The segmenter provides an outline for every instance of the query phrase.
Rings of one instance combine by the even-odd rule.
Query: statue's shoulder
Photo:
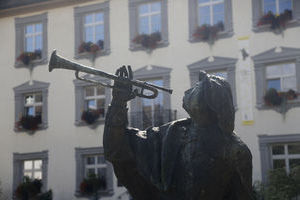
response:
[[[231,151],[231,156],[237,160],[243,160],[245,159],[252,160],[252,156],[251,152],[246,144],[234,133],[233,133],[231,137],[230,147]]]

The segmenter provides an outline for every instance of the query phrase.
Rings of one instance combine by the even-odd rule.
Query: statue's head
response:
[[[193,87],[186,91],[183,100],[183,107],[188,113],[194,122],[202,126],[214,124],[218,125],[222,131],[227,132],[232,132],[234,128],[234,117],[235,113],[230,86],[223,78],[212,75],[209,75],[202,71],[201,71],[199,75],[199,82]]]

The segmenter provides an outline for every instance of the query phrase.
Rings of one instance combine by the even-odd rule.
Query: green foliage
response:
[[[269,171],[268,184],[266,185],[262,185],[264,184],[258,182],[254,183],[253,187],[253,191],[255,198],[255,200],[292,200],[292,199],[300,194],[300,166],[297,166],[292,168],[290,174],[287,174],[284,168],[275,169]]]
[[[80,190],[83,195],[88,195],[98,194],[96,193],[100,190],[105,190],[106,188],[106,180],[104,176],[100,176],[98,177],[94,174],[90,174],[88,178],[86,178],[81,182],[80,186]]]
[[[30,200],[28,199],[35,200],[52,200],[52,192],[51,190],[47,191],[49,192],[41,193],[42,183],[42,181],[38,179],[35,179],[33,180],[28,177],[24,177],[23,181],[17,188],[15,192],[17,199],[24,200]]]

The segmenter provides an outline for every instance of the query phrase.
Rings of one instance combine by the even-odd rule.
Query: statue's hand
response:
[[[136,97],[136,91],[133,91],[132,89],[132,85],[130,84],[126,84],[123,82],[122,82],[115,80],[114,83],[114,87],[112,93],[114,102],[116,102],[122,104],[126,104],[126,102]],[[133,73],[130,66],[127,67],[127,70],[125,66],[123,66],[117,70],[115,74],[116,75],[122,78],[125,78],[131,80],[133,79]]]

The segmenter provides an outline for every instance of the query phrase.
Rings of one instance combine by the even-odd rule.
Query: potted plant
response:
[[[104,109],[99,109],[95,110],[93,109],[89,109],[87,110],[82,112],[81,119],[82,120],[86,122],[88,124],[93,124],[98,118],[99,120],[100,115],[104,115]]]
[[[223,22],[220,22],[214,25],[211,25],[205,24],[201,26],[197,27],[193,35],[194,38],[201,41],[206,41],[212,44],[217,38],[217,36],[219,32],[224,30],[224,26]]]
[[[99,40],[97,43],[89,42],[91,41],[87,42],[82,42],[79,47],[78,49],[78,53],[82,54],[83,53],[89,53],[93,55],[97,54],[99,52],[103,49],[104,45],[104,44],[103,40]]]
[[[104,176],[97,176],[94,174],[89,174],[88,178],[83,179],[83,180],[80,184],[80,193],[84,196],[88,196],[96,200],[98,200],[99,196],[99,192],[106,190],[107,185],[106,184],[106,180]]]
[[[28,65],[33,62],[31,61],[37,60],[42,58],[42,54],[41,50],[38,49],[33,52],[23,52],[18,56],[17,60],[18,62],[22,62],[24,65]]]
[[[138,35],[132,40],[134,44],[135,43],[138,44],[147,49],[152,50],[157,47],[157,46],[162,39],[161,37],[161,33],[159,32],[153,32],[155,33],[147,34],[142,34]]]
[[[20,200],[33,200],[31,199],[38,200],[52,200],[52,191],[50,190],[44,193],[41,192],[42,185],[42,181],[38,179],[33,179],[33,180],[28,177],[25,176],[22,183],[18,185],[17,190],[16,188],[15,194],[16,198]]]
[[[298,94],[293,90],[291,89],[286,92],[279,92],[275,89],[274,88],[270,88],[266,93],[264,97],[265,104],[269,106],[279,106],[283,104],[285,102],[289,100],[293,100],[297,98]]]
[[[40,124],[42,123],[42,120],[41,115],[34,116],[28,115],[24,116],[23,115],[17,123],[16,126],[18,129],[23,129],[31,131],[34,131],[38,129]]]
[[[266,14],[262,16],[259,20],[257,24],[257,26],[268,25],[270,25],[270,29],[273,30],[283,30],[288,22],[288,21],[292,20],[293,16],[292,15],[292,11],[287,9],[282,13],[278,15],[272,14],[274,13],[270,11]]]

